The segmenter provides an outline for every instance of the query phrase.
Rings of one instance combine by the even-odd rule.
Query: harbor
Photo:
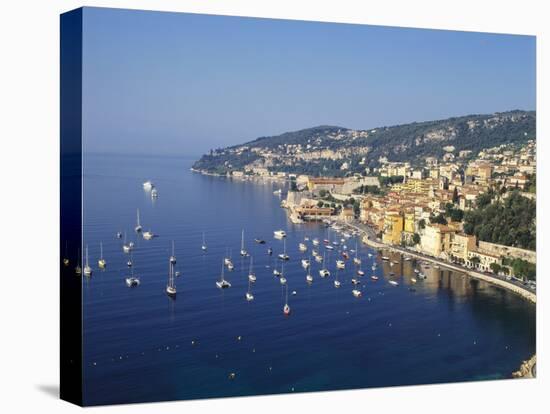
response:
[[[92,275],[82,277],[84,306],[85,376],[90,404],[126,401],[163,399],[310,391],[472,380],[482,378],[508,378],[534,351],[534,306],[482,280],[473,283],[456,270],[421,259],[407,261],[396,252],[364,244],[362,231],[337,231],[318,222],[293,223],[280,205],[280,195],[273,193],[284,186],[284,182],[241,181],[192,173],[180,159],[124,157],[107,159],[91,158],[85,178],[87,194],[96,194],[85,207],[85,238]],[[159,192],[154,199],[141,185],[150,179]],[[140,285],[130,288],[124,281],[133,272]],[[222,273],[230,287],[218,288]],[[232,268],[222,263],[225,257],[231,258]],[[134,378],[146,371],[148,381]],[[141,234],[135,230],[138,210]],[[146,231],[155,234],[149,241],[143,237]],[[150,391],[150,380],[161,385]],[[135,163],[145,166],[136,175]],[[113,209],[106,214],[104,206],[109,202]],[[283,274],[285,283],[274,273],[274,269]],[[489,362],[480,367],[479,357]],[[98,265],[100,258],[106,262],[102,269]],[[132,245],[127,254],[122,248]],[[84,251],[82,265],[87,265]]]

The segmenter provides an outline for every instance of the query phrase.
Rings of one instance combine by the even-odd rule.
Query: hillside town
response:
[[[501,244],[479,239],[464,218],[479,208],[480,201],[489,194],[493,194],[488,204],[500,202],[512,196],[528,199],[535,203],[536,145],[535,140],[529,140],[524,146],[503,145],[483,150],[474,156],[468,151],[455,152],[453,147],[447,148],[444,157],[426,157],[422,165],[412,165],[407,162],[392,162],[386,159],[380,159],[380,168],[365,168],[365,174],[356,174],[345,177],[316,177],[302,174],[282,173],[270,173],[265,170],[252,167],[243,171],[234,171],[232,177],[243,179],[259,177],[290,181],[290,189],[281,204],[289,213],[290,220],[294,223],[309,221],[341,222],[366,226],[377,242],[390,246],[398,246],[468,268],[523,280],[530,279],[529,285],[534,288],[536,251],[518,246],[513,243]],[[503,228],[502,233],[510,230]]]

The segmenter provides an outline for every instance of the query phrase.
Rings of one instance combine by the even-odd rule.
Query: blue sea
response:
[[[361,280],[362,298],[352,296],[354,267],[350,258],[344,270],[336,271],[335,261],[342,257],[337,249],[327,252],[327,263],[332,276],[324,279],[319,276],[320,265],[312,259],[313,283],[308,286],[300,260],[311,255],[311,241],[305,254],[297,248],[305,237],[327,239],[327,228],[315,223],[293,225],[273,191],[283,187],[282,183],[243,181],[201,175],[190,171],[192,159],[183,157],[134,156],[85,154],[83,192],[84,240],[94,272],[90,278],[83,277],[84,404],[93,405],[331,390],[508,378],[523,360],[535,353],[535,306],[513,294],[457,273],[432,267],[423,270],[428,278],[413,285],[414,269],[422,263],[403,260],[398,254],[383,253],[399,263],[390,268],[378,252],[358,242],[359,255],[365,275]],[[273,230],[285,229],[289,259],[284,268],[289,290],[290,317],[283,314],[284,291],[272,268],[282,265],[275,256],[283,250],[283,241],[273,238]],[[132,256],[134,272],[141,280],[140,286],[129,289],[126,285],[128,255],[122,252],[122,241],[114,236],[119,231],[126,233],[127,240],[136,243]],[[172,299],[165,294],[171,242],[175,241],[177,298]],[[240,257],[241,232],[244,228],[246,248],[253,258],[257,281],[251,286],[255,299],[247,303],[249,257]],[[215,283],[220,277],[222,258],[230,253],[236,268],[224,275],[233,287],[220,291]],[[138,208],[144,232],[150,230],[159,236],[146,242],[134,230]],[[150,178],[157,188],[159,197],[154,200],[141,184]],[[102,271],[97,268],[101,241],[108,268]],[[356,239],[352,237],[345,242],[349,249],[355,249]],[[203,231],[209,249],[205,253],[201,249]],[[333,284],[336,274],[343,285],[337,290]],[[388,284],[390,278],[399,281],[399,287]],[[256,237],[266,240],[266,245],[253,242]],[[267,254],[267,247],[273,247],[273,257]],[[342,237],[331,232],[331,240]]]

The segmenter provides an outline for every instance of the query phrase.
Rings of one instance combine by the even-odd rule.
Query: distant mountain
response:
[[[367,167],[377,167],[384,158],[390,161],[408,161],[415,165],[429,156],[441,157],[446,153],[452,153],[456,155],[461,151],[470,150],[473,157],[481,150],[505,144],[522,144],[535,137],[536,127],[536,112],[515,110],[507,112],[484,115],[472,115],[425,122],[419,122],[387,127],[382,127],[365,130],[356,130],[335,126],[320,126],[268,137],[261,137],[243,144],[214,150],[203,156],[194,164],[193,168],[204,172],[224,174],[231,171],[253,168],[265,168],[271,171],[280,171],[321,175],[342,175],[352,172],[361,172]]]

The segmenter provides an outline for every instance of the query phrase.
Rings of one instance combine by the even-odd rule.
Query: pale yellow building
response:
[[[399,211],[386,211],[384,218],[384,225],[382,241],[384,243],[398,245],[401,241],[401,233],[403,230],[404,222],[403,217]]]

